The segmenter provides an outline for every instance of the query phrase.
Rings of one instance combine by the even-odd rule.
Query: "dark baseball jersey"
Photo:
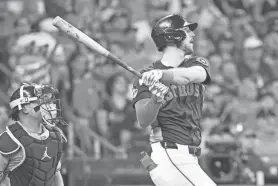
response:
[[[152,128],[152,133],[150,138],[151,142],[163,141],[169,141],[185,145],[199,145],[201,142],[201,135],[200,122],[204,99],[205,86],[211,81],[210,74],[210,66],[208,60],[204,58],[200,57],[193,56],[187,59],[178,67],[185,67],[200,66],[204,68],[207,73],[207,77],[204,82],[199,84],[193,83],[178,86],[176,85],[168,85],[170,89],[165,97],[165,101],[158,114],[157,119],[151,126]],[[140,85],[138,79],[135,79],[133,86],[133,106],[138,101],[145,98],[150,98],[151,94],[146,86]],[[168,69],[173,67],[167,67],[162,64],[161,61],[157,61],[147,68],[142,71],[143,72],[148,71],[154,69]]]

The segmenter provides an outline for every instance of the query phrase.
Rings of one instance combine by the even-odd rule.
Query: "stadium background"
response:
[[[134,111],[130,104],[132,97],[131,85],[133,77],[111,62],[92,52],[82,45],[70,39],[51,25],[53,17],[59,15],[86,33],[137,70],[156,60],[160,56],[150,38],[151,27],[158,18],[169,13],[181,13],[191,21],[195,21],[199,23],[195,39],[195,54],[210,59],[213,83],[207,87],[206,101],[202,123],[203,137],[203,152],[200,162],[205,171],[218,183],[242,183],[255,184],[256,173],[262,171],[266,182],[277,183],[278,169],[277,130],[278,104],[278,62],[278,0],[110,0],[0,0],[0,74],[1,78],[0,89],[0,125],[1,131],[10,122],[7,117],[9,93],[22,80],[31,80],[37,82],[51,82],[59,88],[65,116],[69,126],[61,126],[69,140],[64,159],[62,172],[67,186],[81,185],[87,186],[116,185],[150,185],[151,183],[146,172],[140,164],[140,154],[142,150],[149,151],[148,140],[149,129],[141,129],[136,120]]]

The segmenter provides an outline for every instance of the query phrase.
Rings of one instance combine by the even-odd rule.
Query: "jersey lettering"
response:
[[[166,101],[169,101],[173,99],[173,98],[182,97],[191,96],[195,97],[199,97],[200,95],[200,85],[198,84],[192,83],[192,84],[176,86],[177,85],[172,85],[170,86],[170,90],[167,94],[165,98]]]

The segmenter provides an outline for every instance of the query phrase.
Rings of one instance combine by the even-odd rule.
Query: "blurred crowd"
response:
[[[134,111],[131,105],[132,95],[131,89],[133,76],[102,56],[93,52],[88,48],[68,37],[52,25],[52,21],[55,16],[60,16],[87,34],[120,58],[136,69],[140,69],[161,57],[150,37],[150,32],[153,24],[161,17],[171,13],[179,13],[185,16],[190,21],[199,23],[195,39],[195,54],[210,59],[213,84],[207,87],[207,93],[202,124],[204,140],[218,131],[232,130],[234,126],[240,125],[246,133],[256,132],[257,136],[270,139],[277,135],[278,99],[278,46],[278,0],[272,0],[172,0],[8,0],[0,0],[0,40],[1,44],[0,57],[0,74],[1,78],[0,89],[0,125],[1,131],[10,122],[7,118],[9,94],[23,80],[46,83],[51,83],[57,86],[60,91],[60,96],[64,109],[65,118],[72,127],[74,134],[69,134],[67,127],[61,126],[69,137],[72,137],[76,148],[88,155],[93,155],[99,145],[93,139],[105,139],[115,146],[122,148],[128,153],[147,146],[149,129],[143,129],[138,125]],[[107,155],[112,155],[106,148],[101,148],[101,152]],[[216,137],[222,139],[220,131]]]

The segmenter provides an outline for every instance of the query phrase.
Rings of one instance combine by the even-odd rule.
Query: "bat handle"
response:
[[[111,53],[109,53],[107,57],[109,59],[116,62],[116,63],[126,69],[133,74],[139,78],[142,78],[142,74],[138,72],[132,68],[121,61],[121,60]]]

